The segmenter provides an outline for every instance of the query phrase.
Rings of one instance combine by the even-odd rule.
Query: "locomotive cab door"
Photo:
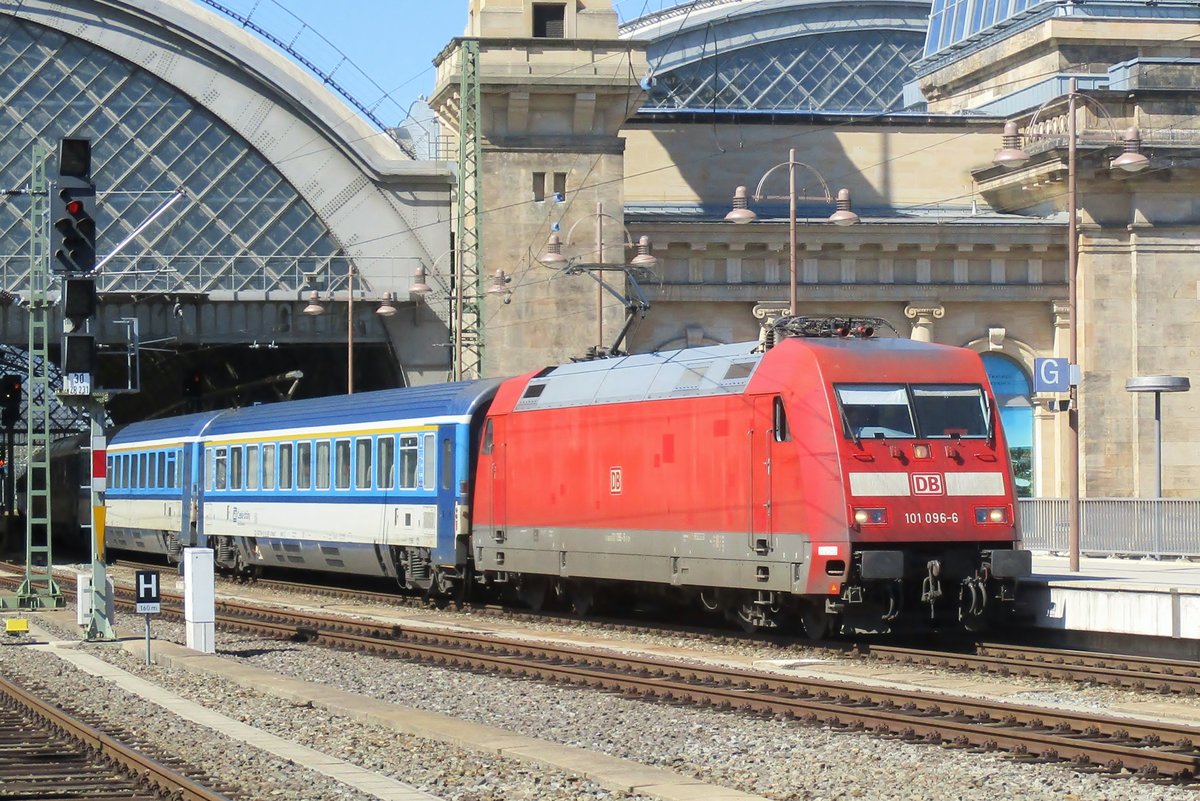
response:
[[[750,507],[749,512],[748,547],[757,555],[766,555],[774,548],[773,469],[774,444],[778,436],[777,428],[782,408],[781,399],[777,396],[761,396],[754,399],[752,427],[750,433],[749,493]]]

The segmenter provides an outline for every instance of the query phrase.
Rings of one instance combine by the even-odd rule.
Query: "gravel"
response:
[[[707,710],[657,705],[593,691],[476,674],[219,632],[218,653],[255,666],[377,698],[666,768],[707,782],[779,799],[813,801],[866,798],[981,800],[1012,796],[1024,799],[1104,798],[1112,801],[1195,800],[1195,791],[1078,773],[1065,766],[1023,763],[1002,755],[970,752]],[[246,722],[388,775],[448,799],[627,799],[574,776],[456,748],[341,718],[322,710],[286,704],[219,679],[144,665],[134,656],[103,645],[80,646],[144,678],[168,685],[180,695]],[[115,721],[146,720],[147,735],[164,743],[185,744],[186,759],[196,764],[224,765],[251,798],[356,799],[364,797],[298,766],[262,755],[168,716],[141,700],[96,685],[95,681],[19,647],[0,649],[0,671],[35,674],[78,705],[101,709]],[[1028,686],[1028,696],[1050,704],[1096,707],[1139,697],[1127,691],[981,676],[977,686]],[[745,644],[741,653],[770,658],[796,658],[804,651]],[[637,635],[647,646],[699,648],[697,640]],[[182,643],[183,627],[160,620],[154,627],[157,637]],[[729,656],[740,649],[736,644],[713,649]]]

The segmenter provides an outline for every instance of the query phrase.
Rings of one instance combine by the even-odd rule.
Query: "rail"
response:
[[[1080,551],[1087,555],[1119,555],[1153,557],[1200,557],[1200,499],[1161,499],[1081,498]],[[1020,499],[1020,519],[1025,547],[1033,550],[1066,551],[1068,547],[1068,501],[1061,498]]]

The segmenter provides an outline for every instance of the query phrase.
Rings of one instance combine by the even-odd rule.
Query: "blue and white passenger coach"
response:
[[[107,535],[111,547],[177,556],[180,546],[195,543],[213,546],[219,566],[250,572],[264,565],[393,577],[410,588],[452,591],[465,576],[468,553],[471,453],[478,420],[501,382],[475,381],[257,406],[133,424],[116,433],[108,448]]]

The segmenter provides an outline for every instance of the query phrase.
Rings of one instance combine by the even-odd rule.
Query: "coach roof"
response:
[[[500,380],[481,380],[386,390],[254,406],[222,412],[205,433],[210,436],[330,426],[378,423],[390,421],[462,418],[471,415],[492,399]]]

